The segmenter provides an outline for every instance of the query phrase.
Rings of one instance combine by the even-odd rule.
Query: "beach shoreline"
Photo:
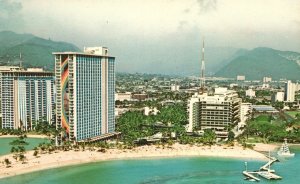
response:
[[[49,137],[45,135],[40,135],[34,134],[30,135],[32,134],[26,134],[27,138],[49,138]],[[17,138],[20,136],[16,135],[0,135],[0,139],[3,138]]]
[[[263,153],[249,149],[245,149],[238,145],[232,147],[215,145],[210,147],[208,146],[200,146],[182,145],[177,143],[170,147],[166,147],[164,148],[153,145],[149,146],[142,146],[131,149],[107,149],[105,153],[94,151],[84,150],[86,151],[76,151],[72,150],[68,151],[60,151],[49,154],[38,154],[41,156],[39,157],[32,156],[34,151],[29,151],[25,154],[27,159],[27,163],[23,164],[19,161],[15,161],[12,154],[0,156],[0,162],[3,162],[6,157],[12,162],[11,167],[7,168],[4,163],[0,164],[0,179],[13,176],[32,172],[61,167],[68,166],[90,163],[105,161],[120,160],[145,159],[173,158],[180,157],[208,157],[229,158],[245,160],[257,160],[266,161],[267,159]],[[259,146],[266,146],[265,144]]]
[[[254,145],[253,150],[257,151],[258,152],[267,152],[271,151],[271,152],[277,149],[282,145],[278,143],[268,143],[270,144],[262,143],[254,143],[255,147]]]

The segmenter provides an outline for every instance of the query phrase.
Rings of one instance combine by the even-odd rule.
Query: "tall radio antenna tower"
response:
[[[22,67],[22,53],[20,51],[20,57],[19,55],[20,59],[20,70]]]
[[[205,68],[204,53],[204,37],[203,39],[203,44],[202,51],[202,55],[201,70],[201,80],[200,78],[201,86],[201,92],[204,93],[205,83]]]

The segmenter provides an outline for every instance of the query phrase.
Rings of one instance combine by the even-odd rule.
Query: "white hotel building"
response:
[[[234,125],[240,122],[240,110],[241,100],[236,92],[232,90],[227,90],[227,88],[216,88],[214,95],[208,95],[207,93],[201,94],[195,94],[189,101],[188,107],[189,111],[189,124],[187,128],[187,132],[192,132],[196,130],[200,130],[211,129],[217,131],[222,131],[226,132],[227,130],[225,128],[230,125]]]
[[[44,119],[51,123],[54,117],[54,78],[52,72],[45,72],[41,69],[34,69],[22,70],[17,67],[6,67],[6,69],[0,68],[0,98],[1,104],[2,128],[6,128],[15,129],[21,128],[23,130],[28,130],[32,129],[39,120]]]

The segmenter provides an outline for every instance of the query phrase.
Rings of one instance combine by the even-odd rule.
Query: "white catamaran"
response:
[[[287,141],[287,139],[284,139],[284,143],[282,145],[280,149],[277,153],[279,156],[286,157],[294,157],[295,155],[295,153],[291,153],[288,146]]]

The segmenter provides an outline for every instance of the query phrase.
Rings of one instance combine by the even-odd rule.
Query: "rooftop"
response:
[[[29,68],[25,69],[18,66],[0,66],[0,72],[3,73],[13,73],[28,74],[32,73],[37,74],[53,74],[53,72],[48,71],[44,71],[43,68]]]
[[[18,70],[14,71],[1,71],[1,73],[7,73],[22,74],[28,74],[26,75],[31,74],[36,74],[47,75],[51,75],[55,74],[53,72],[45,71],[33,71],[21,70]]]
[[[64,54],[69,55],[76,55],[93,56],[99,56],[103,57],[114,58],[114,57],[108,55],[108,48],[104,47],[84,47],[84,52],[53,52],[52,54],[56,55],[60,55]]]
[[[264,111],[269,112],[278,112],[274,107],[266,105],[252,105],[252,108],[256,110],[256,111],[260,111],[260,112]]]
[[[106,55],[94,54],[90,53],[76,52],[52,52],[53,55],[76,55],[91,56],[96,56],[100,57],[98,56],[110,58],[114,58],[116,57]]]

